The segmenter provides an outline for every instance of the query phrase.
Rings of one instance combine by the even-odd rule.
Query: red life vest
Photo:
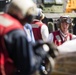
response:
[[[19,22],[15,19],[9,15],[7,14],[0,14],[0,75],[13,75],[13,74],[15,71],[16,70],[14,64],[13,65],[13,61],[9,56],[9,55],[5,46],[4,39],[3,40],[4,35],[13,30],[18,29],[23,29],[23,28]]]
[[[60,31],[55,31],[54,33],[53,31],[53,35],[54,37],[53,42],[58,46],[65,42],[66,40],[64,42],[61,36]],[[66,38],[64,39],[67,39],[68,35],[71,41],[72,38],[72,34],[70,33],[68,33]]]
[[[39,21],[33,21],[32,26],[34,35],[36,42],[38,40],[42,40],[41,29],[41,25],[42,27],[43,23]]]

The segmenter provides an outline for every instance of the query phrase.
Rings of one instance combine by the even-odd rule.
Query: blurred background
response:
[[[48,25],[49,31],[50,32],[54,31],[58,29],[57,26],[57,20],[60,16],[65,15],[69,15],[72,19],[73,23],[72,26],[69,31],[72,33],[76,34],[75,30],[76,28],[76,0],[32,0],[38,5],[36,6],[42,9],[44,14],[45,14],[45,18],[44,18],[43,22],[46,23],[47,27]],[[10,0],[0,0],[0,12],[4,11],[7,4],[8,4],[12,1]]]
[[[36,6],[42,9],[45,16],[44,20],[42,21],[48,26],[49,30],[49,32],[50,32],[54,31],[58,29],[57,24],[57,20],[60,16],[65,15],[69,15],[72,19],[72,25],[69,31],[74,34],[76,35],[76,0],[32,0],[38,5]],[[64,57],[66,55],[62,55],[57,58],[56,65],[54,71],[53,73],[52,71],[52,75],[76,75],[76,54],[74,54],[70,55],[69,53],[69,55],[65,54],[68,56]],[[6,5],[10,3],[12,1],[10,0],[0,0],[0,13],[4,11],[6,7]],[[68,60],[68,62],[65,61]]]

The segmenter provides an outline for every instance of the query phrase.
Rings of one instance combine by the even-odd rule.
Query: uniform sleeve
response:
[[[52,33],[50,33],[48,37],[47,41],[51,43],[53,42],[53,38],[54,38]]]
[[[25,27],[27,26],[24,26],[24,29],[27,35],[27,38],[30,43],[31,41],[31,37],[29,33],[31,31],[27,31],[29,30]]]
[[[32,27],[30,24],[26,23],[24,26],[24,30],[26,31],[28,41],[34,43],[35,43],[35,39],[33,34]]]
[[[42,25],[41,29],[41,33],[43,41],[45,41],[46,42],[48,38],[49,34],[48,27],[46,25]]]

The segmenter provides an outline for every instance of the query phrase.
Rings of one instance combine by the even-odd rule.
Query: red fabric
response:
[[[0,16],[1,16],[7,20],[9,20],[9,23],[11,21],[12,22],[9,26],[1,25],[0,23],[0,28],[2,31],[1,30],[2,34],[1,32],[0,35],[3,34],[1,35],[8,33],[10,31],[17,29],[23,29],[23,27],[20,23],[19,21],[7,14],[1,14]]]
[[[3,38],[4,35],[9,32],[16,29],[23,29],[22,25],[17,20],[12,17],[10,15],[7,14],[2,14],[0,15],[0,19],[2,19],[2,21],[4,21],[5,23],[3,23],[0,21],[0,75],[13,75],[14,72],[15,72],[16,69],[12,60],[11,60],[11,58],[9,57],[9,55],[6,49],[5,44],[4,44],[4,39]],[[6,23],[8,23],[6,24]],[[10,22],[10,23],[9,23]],[[8,25],[9,24],[9,25]]]
[[[38,40],[42,40],[41,29],[41,25],[42,27],[43,23],[39,21],[33,21],[32,25],[37,25],[35,26],[37,27],[33,26],[33,31],[36,42]]]
[[[58,46],[65,42],[66,41],[68,36],[69,36],[71,41],[72,38],[72,34],[68,33],[66,39],[65,37],[65,41],[64,42],[61,36],[60,31],[55,31],[54,33],[53,31],[53,35],[54,37],[53,42]],[[58,36],[60,37],[60,41],[55,37]]]

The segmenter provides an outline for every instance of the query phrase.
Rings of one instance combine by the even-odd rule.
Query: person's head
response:
[[[59,27],[61,31],[65,34],[68,32],[69,28],[70,27],[72,22],[70,17],[68,16],[62,16],[58,19],[59,23]]]
[[[42,9],[38,8],[37,7],[36,12],[37,10],[36,19],[41,20],[43,20],[45,16],[42,12]]]
[[[13,16],[19,20],[21,20],[21,22],[25,20],[24,19],[27,20],[25,19],[27,15],[28,16],[31,16],[35,14],[36,12],[36,4],[31,0],[12,0],[8,6],[8,9],[7,7],[6,12]]]

